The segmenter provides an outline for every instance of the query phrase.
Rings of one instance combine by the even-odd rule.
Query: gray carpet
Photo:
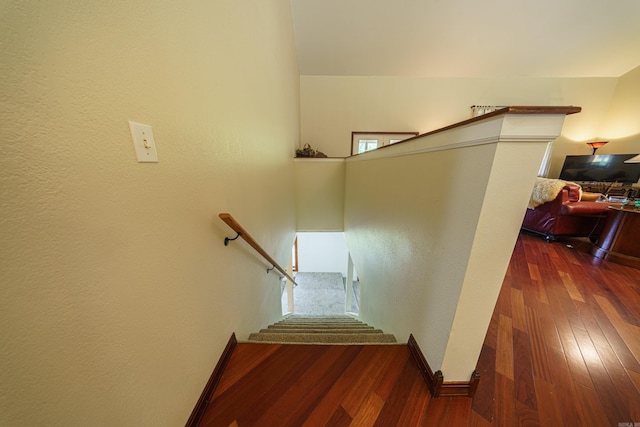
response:
[[[293,291],[294,297],[294,314],[299,315],[324,316],[341,315],[345,314],[345,290],[344,279],[340,273],[304,273],[296,273],[295,279],[298,285]],[[358,295],[357,291],[355,297],[352,297],[351,312],[358,312]],[[287,296],[285,291],[282,298],[283,307],[286,307],[287,301]]]
[[[331,316],[327,317],[311,316],[301,316],[295,315],[250,335],[249,342],[288,344],[341,344],[352,345],[375,344],[396,344],[395,336],[386,334],[381,330],[372,327],[355,319],[345,316]]]

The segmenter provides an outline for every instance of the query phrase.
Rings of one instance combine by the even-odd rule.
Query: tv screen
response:
[[[623,162],[637,155],[635,154],[604,154],[600,155],[572,155],[565,158],[564,164],[559,178],[568,181],[597,182],[617,182],[627,184],[636,183],[640,178],[640,163],[625,163]]]

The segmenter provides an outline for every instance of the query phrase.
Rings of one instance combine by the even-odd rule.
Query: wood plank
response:
[[[617,396],[616,388],[603,364],[595,347],[588,334],[584,331],[577,329],[575,331],[577,341],[593,382],[596,393],[600,396]],[[600,404],[608,417],[611,425],[615,425],[621,420],[629,419],[629,411],[618,398],[600,399]]]
[[[527,264],[529,272],[529,276],[531,280],[539,282],[541,281],[541,276],[540,271],[537,264],[531,263],[527,263]]]
[[[613,386],[624,409],[627,410],[632,420],[640,420],[640,395],[629,375],[620,362],[613,350],[607,346],[596,345],[596,350],[611,380]]]
[[[342,407],[355,419],[366,399],[370,398],[374,385],[379,381],[393,361],[394,357],[401,358],[405,356],[407,361],[411,355],[407,352],[402,352],[407,349],[399,346],[381,346],[380,348],[376,348],[371,357],[370,363],[368,363],[366,369],[363,369],[359,378],[353,378],[354,386],[341,403]],[[369,348],[362,351],[365,355]]]
[[[407,360],[390,396],[386,401],[380,413],[375,425],[380,426],[394,425],[397,421],[403,417],[407,404],[411,404],[410,394],[412,390],[419,391],[421,398],[429,401],[438,399],[430,399],[430,394],[415,362],[410,356]],[[421,406],[414,403],[414,407]],[[413,387],[417,384],[416,388]]]
[[[383,400],[387,400],[392,391],[408,360],[411,356],[408,347],[401,347],[402,349],[391,361],[384,371],[382,373],[375,385],[375,391]]]
[[[602,310],[598,303],[594,301],[595,307],[592,312],[606,338],[610,345],[614,350],[617,356],[625,368],[633,371],[640,372],[640,364],[628,347],[616,329],[607,316]]]
[[[238,420],[239,425],[248,425],[241,420],[245,418],[256,419],[260,417],[281,394],[273,391],[289,386],[295,378],[299,377],[314,358],[325,349],[314,346],[291,346],[283,345],[275,352],[221,395],[211,401],[210,406],[215,407],[215,411],[207,412],[201,422],[200,426],[219,425],[227,425],[234,420]],[[241,407],[251,407],[251,411],[242,411]],[[246,393],[249,389],[253,393]]]
[[[594,296],[597,302],[624,342],[627,347],[633,355],[636,361],[640,362],[640,339],[619,314],[618,312],[611,303],[610,300],[600,296]]]
[[[535,395],[535,388],[533,380],[533,370],[531,358],[531,350],[529,344],[529,338],[527,334],[518,330],[513,330],[514,366],[514,387],[516,400],[532,409],[537,410],[537,403]]]
[[[327,424],[327,426],[336,427],[347,427],[351,425],[352,419],[348,413],[340,405],[336,410]]]
[[[552,381],[546,347],[541,323],[538,318],[535,311],[527,306],[526,311],[527,322],[529,333],[529,339],[531,359],[534,375],[543,380],[548,382]]]
[[[586,426],[607,426],[611,425],[615,426],[619,425],[617,420],[613,425],[602,408],[601,403],[597,394],[594,390],[579,383],[576,383],[576,399],[580,402],[583,414],[584,414],[583,418]]]
[[[376,350],[384,346],[361,346],[362,349],[340,378],[338,378],[331,388],[312,410],[308,417],[302,425],[309,426],[325,425],[336,410],[349,395],[358,386],[358,382],[362,379],[364,374],[373,362],[379,360],[375,355]]]
[[[571,275],[565,272],[559,271],[559,274],[563,283],[569,294],[572,299],[577,301],[584,302],[584,298],[576,286]]]
[[[538,416],[540,421],[540,425],[553,426],[562,426],[563,422],[558,397],[556,393],[555,386],[551,383],[539,377],[534,377],[534,382],[536,395],[536,399],[538,403]]]
[[[477,369],[481,379],[472,402],[472,409],[486,420],[489,421],[493,420],[495,400],[495,373],[496,353],[494,349],[484,345],[480,354]]]
[[[496,424],[504,426],[512,426],[516,425],[515,408],[515,396],[513,380],[497,372],[495,378],[496,389],[495,416]]]
[[[312,407],[327,393],[330,388],[345,371],[359,353],[360,349],[356,346],[330,346],[326,353],[316,359],[300,377],[286,390],[282,390],[281,394],[264,415],[254,423],[258,425],[267,424],[269,420],[278,420],[279,426],[294,426],[299,425],[307,418]],[[349,424],[352,418],[349,417]]]
[[[381,410],[384,404],[384,402],[376,393],[372,391],[362,405],[350,425],[352,427],[367,427],[373,425],[376,421]]]
[[[447,398],[437,398],[433,399],[429,404],[425,413],[421,424],[428,426],[437,426],[444,425],[444,421],[448,408],[450,401],[454,398],[449,397]],[[379,424],[379,427],[384,427],[384,424]]]
[[[593,388],[592,382],[578,346],[570,324],[563,309],[561,298],[555,298],[558,294],[554,288],[550,293],[550,305],[558,334],[560,338],[564,354],[573,379],[589,387]]]
[[[468,423],[468,427],[490,427],[494,425],[489,421],[473,410],[472,410],[470,414]]]
[[[521,290],[511,288],[512,321],[513,328],[525,332],[527,331],[525,312],[525,307],[523,294]]]
[[[444,422],[440,425],[447,426],[461,426],[467,424],[471,413],[471,399],[467,398],[451,398],[445,415]]]
[[[418,376],[414,376],[413,384],[405,402],[403,410],[398,419],[397,424],[398,425],[416,426],[420,424],[423,414],[425,414],[428,406],[431,401],[431,397],[430,392],[423,379]],[[470,402],[471,402],[471,399],[465,399]]]
[[[511,318],[501,315],[499,316],[498,333],[498,339],[496,353],[496,372],[503,375],[511,380],[514,378],[514,374],[513,341],[513,331]]]
[[[563,349],[553,316],[550,308],[548,304],[540,303],[535,303],[535,310],[536,316],[540,323],[540,332],[543,336],[543,339],[546,347],[553,350],[562,352]]]
[[[553,378],[554,389],[557,397],[559,406],[561,409],[561,414],[564,426],[587,426],[589,421],[582,409],[581,403],[577,398],[577,393],[575,384],[573,380],[566,360],[562,352],[551,351],[548,353],[550,364],[550,368]]]
[[[274,344],[254,344],[238,343],[235,348],[232,356],[221,380],[213,396],[214,400],[218,396],[223,393],[231,386],[280,348],[280,345]]]
[[[523,403],[519,401],[515,401],[515,406],[516,420],[514,425],[521,426],[537,426],[541,425],[539,420],[538,411]]]
[[[627,375],[629,376],[633,383],[637,391],[640,392],[640,373],[636,372],[632,370],[626,369]]]

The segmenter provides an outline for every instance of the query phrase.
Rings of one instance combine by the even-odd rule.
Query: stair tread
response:
[[[351,345],[370,344],[397,344],[395,336],[384,332],[356,319],[346,316],[329,316],[322,317],[292,316],[271,325],[257,333],[252,333],[247,342],[262,343],[293,344],[347,344]]]
[[[350,334],[258,334],[250,334],[249,341],[260,342],[293,343],[328,343],[332,344],[337,343],[359,344],[370,343],[396,343],[395,337],[390,334],[368,334],[358,337],[354,341],[354,336]]]
[[[302,328],[298,329],[294,328],[281,328],[283,329],[268,327],[269,328],[260,330],[260,333],[288,334],[299,333],[324,333],[328,334],[332,333],[337,334],[381,334],[384,332],[379,329],[354,329],[356,328],[348,329],[341,329],[333,328],[335,329],[319,328]]]
[[[355,326],[353,325],[341,325],[329,324],[329,325],[318,323],[316,324],[288,325],[282,325],[276,324],[268,326],[271,328],[288,329],[311,329],[316,328],[335,329],[339,329],[362,330],[375,329],[374,327],[366,325]]]

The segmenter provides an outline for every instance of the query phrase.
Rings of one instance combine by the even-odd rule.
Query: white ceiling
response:
[[[437,77],[618,77],[640,65],[640,0],[324,0],[291,0],[300,75],[414,76]]]

